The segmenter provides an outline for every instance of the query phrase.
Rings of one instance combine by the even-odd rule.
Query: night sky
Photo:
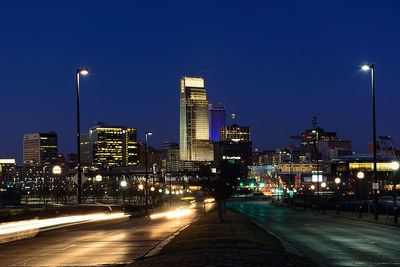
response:
[[[367,144],[371,138],[371,97],[370,74],[359,71],[361,63],[376,63],[377,117],[377,135],[391,135],[400,146],[400,126],[398,122],[400,90],[400,70],[397,65],[400,61],[400,1],[202,1],[0,1],[0,61],[1,123],[0,158],[15,158],[22,162],[22,140],[25,133],[55,130],[59,136],[59,151],[65,154],[76,151],[76,92],[75,69],[79,67],[89,67],[90,75],[81,79],[81,128],[83,133],[99,121],[138,128],[138,139],[143,140],[145,130],[153,131],[149,144],[160,148],[163,140],[179,142],[179,79],[183,76],[204,77],[209,103],[223,102],[229,112],[238,114],[237,123],[251,127],[253,147],[268,149],[290,144],[289,137],[311,127],[311,116],[316,114],[320,126],[328,131],[337,131],[341,138],[353,141],[353,149],[359,153],[367,153]]]

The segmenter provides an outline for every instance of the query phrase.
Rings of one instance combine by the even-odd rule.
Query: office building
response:
[[[204,87],[204,80],[201,78],[196,78],[184,77],[181,79],[180,90],[180,159],[184,161],[213,161],[213,145],[209,138],[208,103],[206,96],[206,90]]]
[[[80,135],[80,151],[81,153],[80,158],[81,156],[80,161],[82,165],[90,165],[91,163],[91,150],[90,135],[89,133],[85,133]]]
[[[49,165],[53,164],[57,164],[58,158],[58,141],[56,132],[52,131],[52,132],[41,133],[25,134],[23,141],[23,159],[24,163],[29,164]]]
[[[226,126],[220,127],[219,133],[219,137],[220,141],[236,141],[249,142],[251,141],[250,134],[250,127],[246,126],[240,126],[236,124],[231,125],[233,126]]]
[[[208,106],[209,118],[209,137],[210,139],[215,141],[219,141],[219,128],[225,126],[226,122],[226,111],[224,106],[220,104],[209,104]]]
[[[105,167],[114,166],[132,166],[138,164],[136,129],[123,126],[117,126],[107,125],[103,123],[98,123],[100,124],[90,129],[89,137],[90,141],[91,159],[92,164]]]

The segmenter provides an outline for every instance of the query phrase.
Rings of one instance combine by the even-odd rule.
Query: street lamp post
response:
[[[311,200],[312,204],[312,206],[311,204],[313,212],[314,210],[314,195],[315,185],[311,185],[310,187],[312,194],[312,202]]]
[[[127,185],[127,183],[124,179],[123,182],[122,180],[120,184],[122,188],[123,200],[124,205],[125,203],[125,189]]]
[[[357,177],[359,180],[359,192],[360,190],[359,195],[359,218],[362,218],[362,189],[361,182],[364,177],[364,173],[360,171],[360,172],[357,173]]]
[[[60,166],[57,165],[53,167],[52,171],[55,176],[56,174],[57,179],[56,188],[56,202],[58,205],[59,197],[59,177],[62,172],[62,170]]]
[[[323,201],[324,199],[323,206],[323,214],[325,214],[325,193],[324,189],[325,189],[327,185],[326,182],[322,182],[321,185],[323,196]]]
[[[399,162],[395,161],[391,163],[392,170],[396,172],[393,175],[393,209],[394,223],[398,223],[398,219],[397,204],[397,191],[396,187],[397,183],[397,173],[396,173],[399,169],[400,165]]]
[[[312,132],[315,136],[314,141],[314,145],[315,149],[314,150],[315,154],[315,158],[317,162],[317,209],[319,212],[319,197],[320,185],[319,164],[318,147],[319,138],[319,134],[318,130],[314,129],[313,128]]]
[[[339,185],[341,181],[341,180],[338,176],[336,179],[335,177],[335,181],[334,179],[336,186],[337,184],[337,190],[339,190],[339,193],[337,195],[337,204],[336,206],[337,210],[337,214],[340,214],[340,205],[339,198],[340,194]]]
[[[79,80],[80,78],[80,74],[85,75],[89,74],[88,73],[88,69],[78,69],[76,70],[77,88],[77,146],[78,158],[77,162],[78,172],[78,204],[82,204],[82,180],[81,165],[80,158],[81,160],[80,142],[80,113],[79,94],[80,90],[79,88],[80,84]]]
[[[375,89],[374,64],[365,64],[360,68],[364,71],[371,71],[372,89],[372,112],[373,134],[373,174],[374,182],[375,186],[373,187],[374,193],[374,216],[375,220],[378,220],[378,195],[377,197],[378,191],[377,164],[377,158],[376,137],[376,128],[375,107]]]
[[[148,151],[148,147],[147,142],[148,136],[151,136],[152,134],[152,132],[146,132],[145,135],[145,177],[145,203],[146,215],[148,215],[148,194],[149,196],[148,187]]]

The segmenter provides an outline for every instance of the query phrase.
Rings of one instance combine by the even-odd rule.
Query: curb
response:
[[[254,220],[250,218],[249,218],[253,223],[257,225],[257,226],[276,238],[281,242],[286,251],[290,254],[291,254],[303,257],[305,256],[299,252],[294,245],[284,240],[280,237],[269,230],[265,228],[260,224]]]
[[[160,252],[163,247],[164,247],[175,237],[182,231],[188,227],[191,224],[198,220],[201,216],[200,216],[188,224],[187,224],[180,228],[176,231],[170,234],[164,239],[159,242],[155,245],[149,250],[139,257],[134,259],[132,263],[143,260],[146,258],[154,256]]]

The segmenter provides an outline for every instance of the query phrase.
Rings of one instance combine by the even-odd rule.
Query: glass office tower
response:
[[[206,96],[206,90],[204,87],[204,80],[200,78],[183,77],[181,80],[180,97],[180,159],[184,161],[213,161],[213,147],[209,138],[208,103]]]
[[[226,122],[226,112],[225,107],[221,104],[210,104],[208,105],[209,115],[209,137],[210,139],[215,141],[219,141],[219,131],[220,127],[225,126]]]

